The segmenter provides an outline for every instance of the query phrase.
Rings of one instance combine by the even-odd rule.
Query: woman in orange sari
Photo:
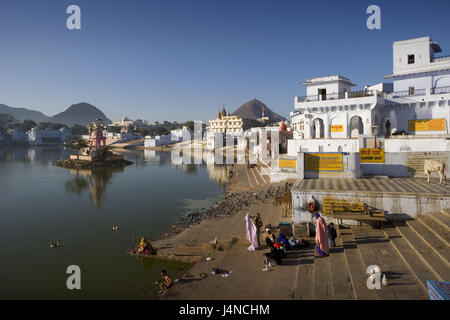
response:
[[[315,239],[316,245],[316,253],[320,256],[328,256],[329,252],[328,235],[328,230],[326,222],[324,218],[320,216],[320,214],[316,212],[314,216],[317,218],[316,231]]]

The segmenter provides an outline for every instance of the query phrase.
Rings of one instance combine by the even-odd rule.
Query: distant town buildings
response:
[[[46,145],[51,145],[62,144],[68,138],[72,136],[69,130],[65,127],[57,130],[48,128],[42,129],[37,128],[39,127],[35,127],[26,132],[21,131],[17,129],[14,129],[12,135],[12,140],[18,142],[22,142],[27,143],[33,146]]]
[[[193,139],[193,134],[191,130],[184,125],[183,128],[179,129],[171,130],[171,133],[167,135],[150,136],[146,136],[144,140],[144,148],[148,148],[160,146],[167,145],[175,143],[182,142]]]

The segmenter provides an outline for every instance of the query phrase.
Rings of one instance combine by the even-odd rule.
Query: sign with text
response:
[[[331,125],[330,128],[331,128],[331,132],[344,132],[344,126],[342,125]]]
[[[361,148],[359,149],[360,157],[360,163],[385,163],[385,152],[383,148]]]
[[[305,153],[304,164],[304,170],[309,171],[343,171],[343,157],[342,153]]]
[[[442,119],[434,119],[412,120],[408,120],[408,129],[410,132],[423,131],[442,131],[446,130],[445,118],[440,118]]]
[[[296,161],[298,160],[294,159],[290,160],[291,159],[279,159],[279,167],[290,168],[296,168]]]

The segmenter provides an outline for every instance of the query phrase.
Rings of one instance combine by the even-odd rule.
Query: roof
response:
[[[307,81],[299,84],[302,85],[307,86],[312,85],[327,84],[337,82],[344,82],[349,85],[352,86],[357,86],[351,82],[350,79],[344,77],[339,75],[327,75],[329,76],[324,76],[312,78],[307,78]]]

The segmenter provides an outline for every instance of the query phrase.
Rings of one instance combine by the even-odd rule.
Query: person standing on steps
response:
[[[337,233],[333,223],[330,223],[328,227],[329,243],[329,247],[336,247],[336,243],[335,240],[337,237]]]
[[[315,240],[316,244],[316,254],[321,257],[324,257],[329,255],[328,233],[328,228],[326,222],[324,218],[320,216],[320,214],[316,212],[313,216],[317,219],[316,230]]]

